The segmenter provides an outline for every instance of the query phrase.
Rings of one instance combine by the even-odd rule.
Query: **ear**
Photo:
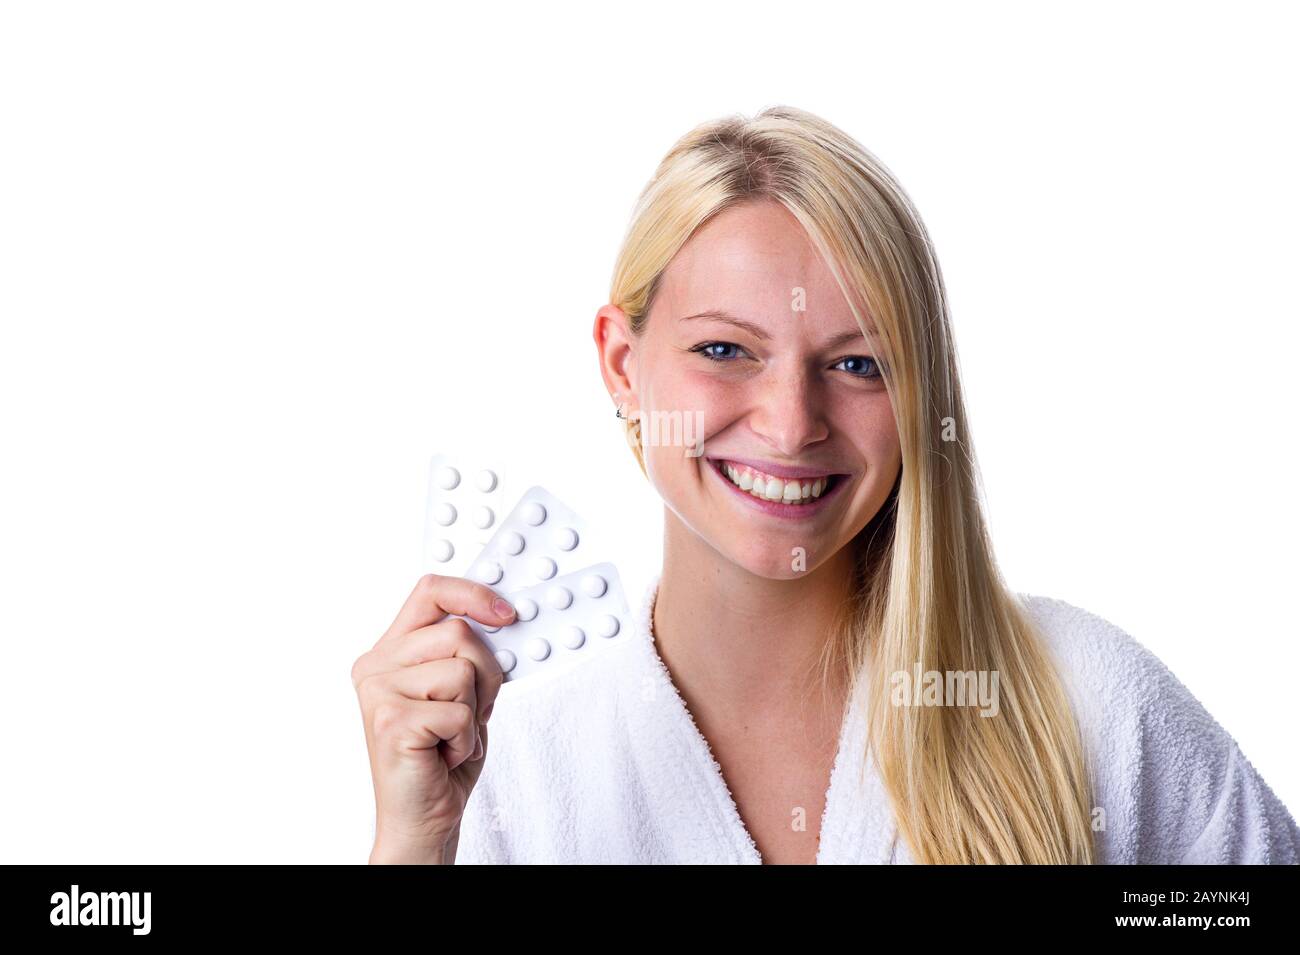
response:
[[[593,328],[593,338],[596,344],[602,377],[617,407],[621,402],[627,415],[639,410],[636,396],[634,341],[629,319],[620,307],[610,304],[598,309]]]

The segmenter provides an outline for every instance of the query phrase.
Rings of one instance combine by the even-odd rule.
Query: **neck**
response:
[[[831,635],[832,627],[849,596],[853,556],[848,546],[813,570],[792,579],[775,580],[754,575],[717,552],[665,508],[664,564],[654,605],[652,623],[659,654],[685,698],[716,711],[780,720],[789,718],[810,699],[819,699],[817,658]],[[820,701],[837,712],[845,691],[843,674],[833,674],[830,697]]]

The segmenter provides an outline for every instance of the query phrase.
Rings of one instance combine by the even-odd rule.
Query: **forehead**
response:
[[[779,201],[746,202],[729,208],[701,226],[670,263],[663,276],[657,299],[678,316],[708,308],[738,309],[754,314],[790,311],[795,289],[801,289],[809,311],[817,310],[824,318],[839,317],[852,322],[852,315],[835,280],[798,220]]]

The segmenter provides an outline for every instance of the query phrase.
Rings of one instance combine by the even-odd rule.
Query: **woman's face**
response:
[[[706,223],[677,254],[665,272],[640,337],[628,338],[624,313],[611,305],[601,310],[596,329],[608,384],[640,420],[647,475],[672,512],[716,552],[759,577],[787,580],[809,572],[840,550],[874,517],[888,496],[900,469],[899,441],[890,402],[875,359],[840,290],[796,219],[778,202],[764,201],[735,205]]]

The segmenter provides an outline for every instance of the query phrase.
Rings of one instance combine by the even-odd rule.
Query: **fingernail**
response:
[[[476,738],[476,743],[474,751],[470,758],[471,761],[477,761],[483,756],[483,748],[481,738]]]
[[[513,607],[503,598],[498,597],[494,599],[493,608],[497,615],[507,619],[513,617],[515,612]]]

